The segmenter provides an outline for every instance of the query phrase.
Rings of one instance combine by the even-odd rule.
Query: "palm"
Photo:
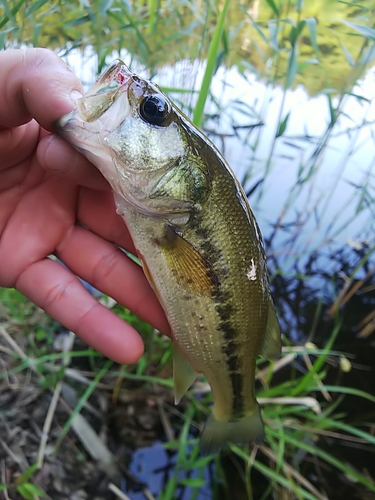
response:
[[[58,138],[50,135],[33,120],[20,127],[0,130],[0,286],[15,287],[67,327],[77,333],[89,343],[109,356],[124,362],[132,362],[138,358],[143,349],[141,340],[132,328],[94,300],[77,279],[76,275],[80,276],[161,329],[168,330],[167,323],[160,307],[140,268],[112,243],[133,251],[131,239],[121,218],[116,214],[112,194],[103,178],[84,158]],[[67,265],[70,271],[49,257],[52,253]]]

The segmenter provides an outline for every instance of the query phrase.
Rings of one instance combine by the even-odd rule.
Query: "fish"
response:
[[[116,60],[77,103],[75,110],[59,119],[56,126],[57,133],[85,156],[103,175],[112,187],[118,213],[123,217],[132,237],[145,274],[161,303],[172,330],[174,396],[177,405],[199,374],[203,374],[209,383],[213,398],[212,410],[201,433],[200,448],[203,454],[215,453],[230,443],[249,445],[263,440],[264,428],[255,392],[256,358],[261,355],[268,360],[278,359],[281,350],[280,328],[270,291],[267,264],[261,233],[246,196],[238,180],[219,150],[191,121],[156,84],[135,74],[120,60]]]

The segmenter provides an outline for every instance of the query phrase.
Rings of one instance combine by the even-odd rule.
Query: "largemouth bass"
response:
[[[123,216],[132,236],[146,275],[159,298],[168,318],[173,334],[174,389],[177,404],[200,372],[204,374],[210,384],[214,402],[212,412],[201,435],[201,448],[204,453],[217,451],[229,442],[246,444],[263,439],[263,427],[254,387],[256,356],[261,355],[270,360],[278,357],[280,350],[280,331],[269,288],[266,260],[259,228],[238,180],[218,150],[156,85],[132,73],[121,61],[117,61],[99,78],[97,82],[77,103],[77,109],[60,119],[57,126],[60,135],[86,156],[102,173],[113,188],[118,212]]]

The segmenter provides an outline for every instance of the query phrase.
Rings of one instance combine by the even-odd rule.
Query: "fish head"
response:
[[[89,159],[102,173],[117,194],[140,211],[148,215],[164,216],[166,212],[185,213],[191,206],[191,201],[174,196],[173,186],[196,183],[196,175],[188,169],[174,176],[175,167],[181,165],[191,149],[188,143],[188,135],[183,124],[182,114],[157,85],[132,73],[122,61],[118,60],[103,73],[98,80],[83,97],[77,100],[76,109],[59,119],[56,125],[57,132],[72,145]],[[169,191],[163,188],[163,184],[169,185]],[[160,184],[161,179],[165,180]]]

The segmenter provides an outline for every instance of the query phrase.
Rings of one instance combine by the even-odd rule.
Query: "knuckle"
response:
[[[68,290],[70,287],[72,283],[63,283],[65,284],[59,283],[57,283],[50,287],[45,296],[43,307],[43,309],[48,309],[50,306],[59,302],[68,294]]]
[[[108,252],[101,256],[101,257],[96,264],[93,270],[93,285],[95,286],[100,284],[109,279],[114,274],[119,263],[120,256],[114,248],[114,251]]]

